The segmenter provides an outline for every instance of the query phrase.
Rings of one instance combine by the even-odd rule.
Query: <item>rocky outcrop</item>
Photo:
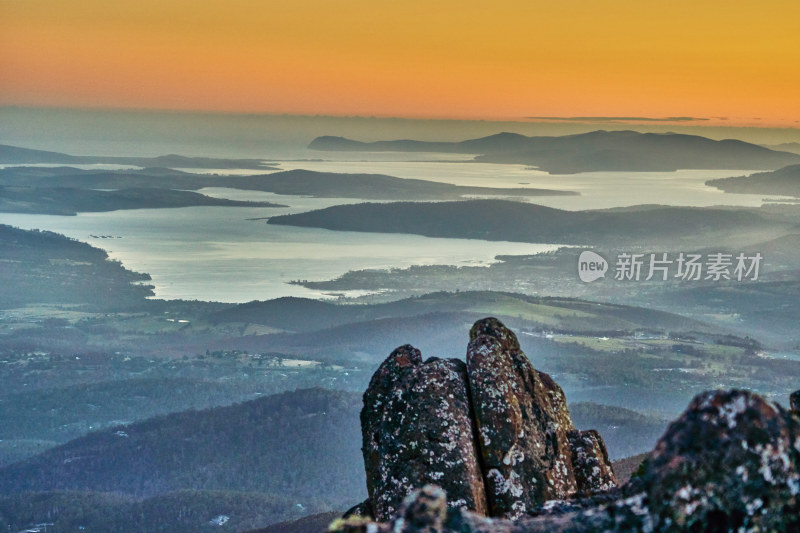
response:
[[[396,518],[390,522],[379,523],[373,522],[370,518],[358,515],[346,516],[333,522],[327,530],[343,533],[401,533],[406,532],[433,533],[447,530],[446,522],[449,516],[453,516],[452,508],[448,509],[446,493],[439,487],[434,485],[426,485],[420,489],[412,491],[404,500],[398,510]],[[456,508],[456,516],[460,516],[461,508]],[[468,511],[464,511],[469,516],[473,515]]]
[[[489,318],[476,322],[471,331],[466,360],[432,358],[423,362],[420,352],[409,345],[396,349],[376,371],[365,394],[361,418],[369,500],[347,514],[365,516],[367,508],[378,521],[395,517],[409,492],[429,484],[439,485],[446,493],[450,507],[467,509],[479,515],[513,518],[522,516],[549,500],[591,494],[614,487],[616,482],[602,439],[596,432],[577,432],[572,424],[563,391],[548,375],[535,370],[521,349],[515,335],[496,319]]]
[[[336,522],[334,531],[369,531],[516,532],[542,532],[645,531],[649,532],[740,531],[800,531],[800,416],[747,391],[734,390],[704,393],[695,397],[683,415],[672,424],[642,465],[639,474],[623,487],[587,498],[548,502],[532,511],[532,515],[514,520],[484,517],[460,508],[449,508],[445,520],[429,518],[431,508],[445,509],[435,487],[428,487],[408,497],[402,515],[388,523],[374,524],[363,519],[358,523]],[[415,500],[430,501],[430,494],[436,494],[436,505],[417,506]],[[421,523],[434,524],[435,528],[414,526]],[[423,516],[415,516],[411,509],[419,509]]]
[[[563,390],[548,376],[535,370],[521,349],[515,335],[496,319],[488,318],[475,323],[471,330],[466,357],[473,408],[478,430],[481,457],[485,471],[490,512],[492,516],[516,518],[550,499],[562,499],[574,495],[577,490],[568,435],[574,428],[569,415]]]
[[[465,508],[484,515],[487,511],[484,478],[478,463],[479,459],[468,390],[466,365],[461,360],[432,358],[424,362],[419,351],[408,345],[396,349],[376,371],[364,396],[364,407],[361,414],[363,440],[362,447],[367,475],[367,485],[372,511],[377,519],[388,519],[396,514],[402,501],[413,489],[432,483],[443,487],[450,499],[450,505]]]
[[[791,394],[790,399],[790,406],[791,410],[795,412],[800,413],[800,389]]]
[[[579,496],[589,496],[609,491],[617,485],[616,477],[611,465],[605,445],[599,433],[595,430],[579,431],[571,431],[568,435],[572,456],[572,464]]]
[[[648,504],[648,512],[654,524],[663,528],[668,524],[687,530],[707,525],[719,530],[792,531],[800,526],[800,420],[782,408],[750,392],[736,390],[701,394],[692,401],[684,414],[672,424],[646,460],[641,477],[628,492],[635,492],[640,485]],[[794,529],[785,527],[790,523],[794,525]]]

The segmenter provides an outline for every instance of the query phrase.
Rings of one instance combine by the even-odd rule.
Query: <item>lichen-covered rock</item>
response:
[[[440,487],[433,485],[427,485],[417,491],[413,492],[406,497],[400,510],[399,516],[402,520],[402,526],[393,531],[407,531],[433,533],[441,531],[444,527],[444,523],[447,517],[447,495]]]
[[[366,517],[353,515],[348,517],[343,517],[333,521],[328,527],[327,532],[330,533],[388,533],[392,531],[390,523],[384,523],[374,522],[374,520]]]
[[[577,488],[577,495],[586,496],[608,491],[617,486],[617,481],[611,465],[605,445],[599,433],[595,430],[579,431],[575,430],[568,433],[569,440],[572,453],[572,466]]]
[[[363,438],[362,450],[364,455],[371,509],[376,519],[387,520],[397,513],[401,503],[412,490],[431,483],[442,486],[449,496],[449,505],[467,508],[486,515],[487,509],[484,481],[478,462],[477,442],[471,415],[465,363],[455,359],[444,360],[432,358],[423,363],[420,352],[408,344],[398,348],[386,359],[375,373],[365,394],[361,418]]]
[[[534,518],[524,517],[518,520],[485,517],[461,508],[448,507],[445,519],[439,523],[440,514],[428,511],[433,506],[431,500],[439,500],[424,494],[436,494],[435,487],[427,487],[409,495],[400,512],[393,520],[379,523],[353,519],[335,521],[330,527],[329,532],[338,533],[393,533],[397,532],[410,533],[430,533],[434,531],[444,533],[530,533],[534,532],[549,533],[559,532],[564,533],[608,531],[641,531],[639,517],[614,516],[613,512],[601,510],[583,513],[576,512],[581,506],[559,501],[549,502],[542,515]],[[442,503],[438,503],[434,506],[440,510],[446,507]],[[430,527],[431,522],[439,524],[438,529]],[[433,521],[431,515],[436,516]]]
[[[479,516],[464,509],[450,509],[440,531],[466,533],[555,533],[643,531],[647,532],[748,531],[800,531],[800,421],[797,416],[750,392],[734,390],[721,392],[707,392],[696,397],[682,416],[670,426],[644,464],[642,473],[622,488],[599,496],[569,501],[551,501],[533,511],[537,516],[512,520]],[[390,523],[372,524],[370,531],[424,531],[409,526],[413,520],[407,504],[404,514]]]
[[[572,457],[568,433],[574,430],[562,389],[546,374],[536,371],[520,348],[516,336],[497,319],[488,318],[476,322],[471,331],[467,354],[467,364],[473,409],[477,424],[480,449],[486,481],[486,488],[491,516],[514,518],[521,516],[550,499],[562,499],[575,495],[577,487],[572,470]]]
[[[461,508],[448,508],[447,496],[444,490],[435,485],[425,485],[421,489],[415,490],[408,494],[402,502],[397,514],[391,522],[378,523],[361,516],[345,516],[333,522],[328,529],[328,533],[437,533],[448,529],[445,524],[450,510],[459,512]]]
[[[347,510],[342,516],[342,518],[357,517],[362,517],[372,519],[374,514],[371,507],[371,503],[370,498],[360,503]]]
[[[800,421],[781,407],[747,391],[734,390],[723,392],[707,392],[696,397],[682,416],[672,424],[646,460],[640,482],[644,488],[653,525],[661,531],[669,527],[684,530],[747,531],[800,531]]]
[[[566,499],[578,495],[588,496],[615,487],[616,481],[602,440],[596,431],[576,432],[570,417],[562,389],[546,374],[536,371],[520,348],[516,335],[495,318],[478,320],[471,330],[466,362],[432,358],[424,362],[419,351],[408,345],[397,348],[377,369],[365,394],[361,420],[369,500],[346,514],[344,526],[355,531],[368,521],[363,518],[372,515],[380,522],[396,516],[406,495],[427,484],[438,484],[447,492],[451,515],[469,521],[468,529],[485,523],[475,517],[485,515],[514,519],[537,510],[545,501]],[[576,509],[571,503],[562,508]]]
[[[800,413],[800,389],[791,394],[790,399],[790,406],[791,410],[797,413]]]

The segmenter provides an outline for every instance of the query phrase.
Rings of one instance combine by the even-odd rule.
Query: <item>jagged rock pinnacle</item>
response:
[[[600,434],[577,433],[569,416],[563,391],[549,376],[534,369],[521,349],[516,336],[496,318],[486,318],[475,323],[471,330],[465,365],[461,360],[432,358],[424,362],[420,351],[408,345],[397,348],[376,371],[365,394],[361,417],[369,502],[359,507],[361,515],[367,508],[381,521],[396,515],[403,499],[413,490],[430,483],[438,484],[447,492],[450,506],[468,509],[482,515],[516,518],[549,499],[567,498],[577,493],[588,494],[615,486],[614,476]],[[588,470],[576,474],[576,468]]]
[[[576,493],[577,488],[572,466],[572,455],[567,434],[574,429],[562,390],[549,377],[535,370],[519,347],[516,336],[496,319],[483,319],[473,326],[467,352],[467,365],[473,406],[478,432],[481,455],[487,481],[487,493],[491,515],[515,519],[549,499],[564,499]]]

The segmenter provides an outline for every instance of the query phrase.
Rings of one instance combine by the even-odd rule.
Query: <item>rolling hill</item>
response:
[[[542,243],[621,246],[645,242],[653,246],[667,242],[689,242],[700,237],[704,243],[747,232],[778,232],[791,228],[790,224],[767,219],[756,213],[744,210],[651,206],[629,209],[597,211],[566,211],[533,204],[500,200],[470,200],[466,201],[426,203],[419,202],[367,203],[335,206],[303,213],[270,217],[268,223],[346,231],[419,234],[423,236]]]
[[[754,194],[769,194],[800,197],[800,164],[792,165],[770,172],[764,172],[743,176],[711,180],[707,181],[706,185],[715,187],[727,193]]]
[[[183,412],[93,433],[16,464],[0,469],[0,527],[14,531],[45,525],[56,530],[116,531],[121,533],[145,531],[242,531],[332,510],[318,517],[277,525],[270,532],[327,522],[365,497],[363,463],[360,451],[360,395],[307,388],[223,408]],[[628,435],[648,434],[651,420],[635,412],[591,404],[570,405],[578,427],[597,427],[604,435],[610,431],[609,450],[617,451]],[[605,426],[611,423],[624,425],[624,431],[614,431]],[[646,445],[636,440],[635,449]]]
[[[358,394],[315,389],[307,389],[267,397],[231,406],[172,414],[89,434],[24,461],[0,469],[0,493],[63,491],[114,492],[142,498],[183,490],[245,491],[281,495],[304,505],[321,503],[341,508],[357,503],[364,497],[364,476],[359,445],[361,436],[358,416],[362,403]]]
[[[381,304],[340,304],[300,298],[282,298],[274,300],[249,302],[216,312],[211,319],[218,322],[238,322],[257,323],[292,332],[311,332],[360,322],[429,315],[435,313],[467,313],[483,316],[513,317],[554,329],[566,329],[590,331],[629,330],[640,328],[701,329],[704,325],[680,316],[644,308],[585,301],[567,298],[528,296],[510,293],[467,291],[463,292],[440,292]]]
[[[161,168],[149,168],[138,170],[84,170],[68,167],[43,168],[39,167],[12,167],[0,170],[0,186],[10,189],[15,187],[46,191],[55,188],[74,190],[114,189],[119,195],[128,190],[170,190],[193,191],[207,187],[220,187],[267,192],[285,195],[297,195],[332,198],[357,198],[383,200],[448,199],[458,199],[467,196],[507,196],[524,197],[549,195],[577,195],[574,191],[528,188],[504,188],[461,186],[418,179],[408,179],[376,174],[357,174],[318,172],[299,169],[268,174],[245,176],[221,176],[201,175]]]
[[[591,402],[570,403],[569,410],[576,428],[583,429],[597,429],[602,435],[607,445],[611,459],[616,460],[636,455],[644,451],[652,449],[658,439],[662,436],[668,425],[667,420],[644,415],[635,411],[616,406],[601,405]]]
[[[264,202],[238,201],[211,197],[196,192],[159,188],[128,188],[120,190],[100,190],[57,187],[38,187],[0,186],[0,212],[52,214],[53,215],[75,215],[79,212],[102,212],[129,209],[147,209],[207,206],[244,207],[285,207],[279,204]]]
[[[147,297],[153,295],[152,287],[137,283],[150,280],[150,276],[125,269],[119,262],[109,260],[108,255],[105,251],[55,233],[46,231],[28,231],[0,224],[0,280],[0,308],[11,308],[33,303],[112,305],[117,308],[140,303]]]

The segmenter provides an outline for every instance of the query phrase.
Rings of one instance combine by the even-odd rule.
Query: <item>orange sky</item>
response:
[[[743,123],[759,116],[765,124],[800,125],[800,5],[799,1],[629,0],[496,0],[490,2],[439,0],[0,0],[0,105],[186,109],[315,114],[518,119],[528,116],[674,116],[727,117]]]

